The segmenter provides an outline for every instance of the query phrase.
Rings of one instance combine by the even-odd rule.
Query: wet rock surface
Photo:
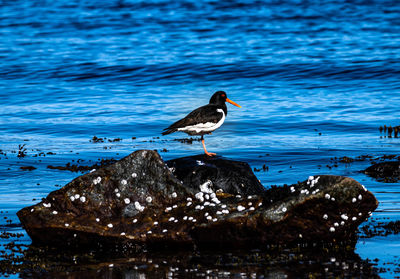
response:
[[[400,179],[400,161],[391,161],[387,162],[384,162],[375,164],[362,171],[366,174],[376,179],[381,182],[390,182],[388,183],[398,182]]]
[[[262,247],[259,245],[289,245],[295,243],[337,242],[341,241],[354,243],[356,229],[378,205],[374,196],[355,180],[346,177],[321,175],[309,178],[305,181],[294,185],[264,190],[247,164],[227,160],[220,158],[205,160],[203,155],[169,161],[167,166],[156,151],[140,150],[111,165],[78,177],[59,190],[52,192],[39,204],[25,208],[18,212],[18,216],[34,244],[82,248],[111,247],[125,251],[133,251],[144,248],[184,247],[211,248],[237,248]]]
[[[167,161],[167,164],[175,176],[182,181],[185,186],[193,190],[196,194],[199,190],[200,185],[204,184],[207,180],[212,181],[213,189],[220,189],[226,193],[248,195],[261,194],[265,192],[265,189],[254,174],[248,164],[244,162],[230,160],[219,157],[209,157],[202,155],[185,157]]]

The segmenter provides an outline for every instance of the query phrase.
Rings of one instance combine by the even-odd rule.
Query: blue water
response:
[[[166,159],[202,153],[201,143],[184,144],[172,139],[187,137],[183,134],[160,136],[161,130],[197,107],[206,104],[214,91],[225,90],[229,98],[242,105],[242,109],[228,105],[228,116],[223,126],[205,139],[208,150],[229,158],[246,161],[253,167],[269,166],[269,171],[255,173],[265,186],[289,184],[304,180],[310,175],[330,174],[351,176],[363,184],[376,195],[380,204],[372,220],[389,222],[400,220],[400,196],[398,183],[380,183],[358,172],[370,165],[368,161],[344,164],[328,169],[332,157],[395,154],[400,152],[400,139],[380,137],[379,125],[400,125],[400,6],[398,1],[210,1],[63,1],[0,1],[0,149],[8,155],[0,155],[0,216],[19,224],[15,213],[68,182],[80,174],[47,169],[47,165],[63,165],[78,159],[95,161],[100,158],[120,158],[137,149],[168,149],[161,155]],[[387,268],[379,272],[382,277],[389,278],[396,276],[393,270],[400,267],[399,234],[385,238],[375,238],[359,241],[355,250],[363,260],[379,258],[375,266]],[[89,141],[94,135],[110,139],[121,138],[120,142],[93,143]],[[27,156],[19,159],[15,152],[20,144],[26,144]],[[21,171],[19,166],[36,166],[35,171]],[[24,232],[18,225],[2,230]],[[29,244],[30,238],[26,235],[18,243]],[[56,155],[37,156],[40,152],[52,152]],[[1,246],[11,240],[1,240]]]

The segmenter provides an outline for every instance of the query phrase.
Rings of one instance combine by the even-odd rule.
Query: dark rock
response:
[[[392,182],[390,183],[396,182],[400,180],[400,161],[393,161],[389,162],[384,162],[375,164],[362,171],[366,174],[382,182]]]
[[[191,188],[194,192],[198,192],[200,185],[204,184],[207,180],[212,181],[212,187],[214,191],[221,189],[226,193],[235,194],[248,195],[261,194],[265,192],[265,189],[251,170],[250,166],[246,163],[242,162],[224,159],[220,157],[209,157],[202,155],[198,155],[196,156],[190,156],[167,161],[167,165],[170,167],[174,174],[186,187]]]
[[[335,243],[339,241],[348,242],[353,239],[357,228],[377,206],[376,198],[361,185],[351,178],[336,176],[324,176],[310,177],[307,181],[290,186],[272,188],[264,191],[247,164],[217,158],[205,160],[200,156],[171,160],[168,164],[175,167],[176,178],[157,152],[144,150],[135,152],[112,165],[78,177],[61,189],[51,193],[39,204],[20,210],[17,214],[34,243],[41,244],[82,248],[111,247],[132,251],[146,247],[159,249],[164,247],[237,248],[262,247],[262,245],[287,245],[303,242],[309,243],[324,242]],[[205,165],[196,163],[201,158]],[[244,182],[246,187],[239,186]]]

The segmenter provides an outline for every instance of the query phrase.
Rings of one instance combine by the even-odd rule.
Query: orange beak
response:
[[[233,105],[237,106],[237,107],[241,108],[241,106],[231,100],[227,98],[226,97],[226,101]]]

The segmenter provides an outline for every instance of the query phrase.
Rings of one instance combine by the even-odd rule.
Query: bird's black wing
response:
[[[209,104],[198,108],[190,113],[185,117],[169,126],[169,127],[164,129],[163,135],[165,135],[176,131],[177,129],[202,123],[217,123],[223,117],[223,113],[216,111],[221,107],[214,105]]]

